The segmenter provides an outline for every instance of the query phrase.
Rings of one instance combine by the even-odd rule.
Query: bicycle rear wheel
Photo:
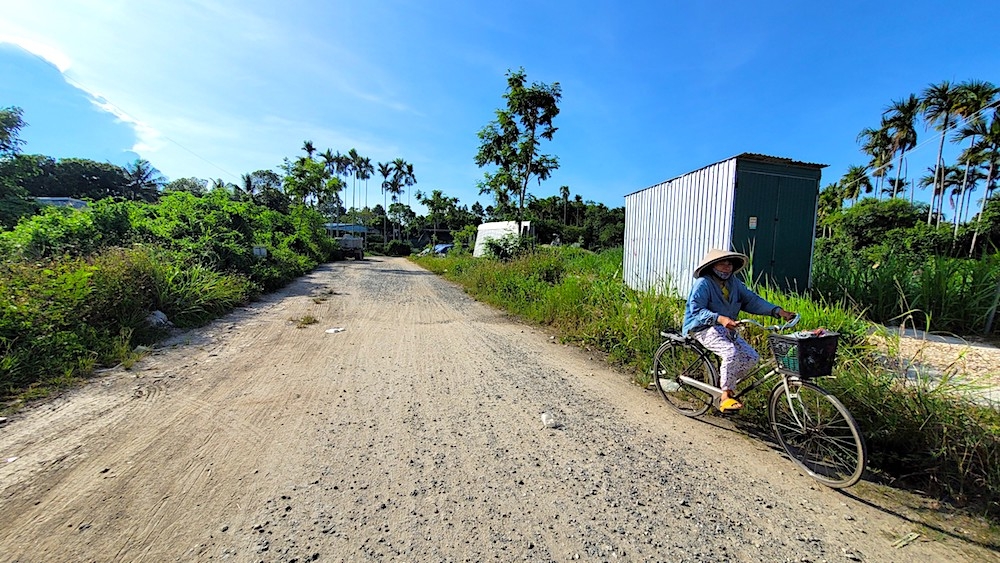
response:
[[[769,402],[768,416],[772,430],[778,441],[793,461],[811,477],[832,488],[844,488],[855,484],[861,477],[867,462],[866,446],[859,428],[854,418],[838,399],[822,388],[810,382],[795,380],[780,383],[772,390]]]
[[[665,342],[654,355],[654,379],[659,392],[669,405],[682,414],[689,417],[696,417],[704,414],[711,407],[713,400],[712,395],[680,381],[679,376],[684,375],[713,386],[718,386],[718,378],[716,368],[703,353],[688,344],[680,342]]]

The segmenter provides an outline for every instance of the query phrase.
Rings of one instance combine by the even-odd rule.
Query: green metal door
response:
[[[741,160],[737,166],[736,202],[734,206],[733,245],[735,249],[752,256],[754,282],[766,278],[784,290],[805,290],[809,284],[820,170],[762,162]]]

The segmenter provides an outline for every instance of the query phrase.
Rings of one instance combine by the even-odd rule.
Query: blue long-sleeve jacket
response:
[[[729,300],[724,299],[719,282],[709,275],[697,279],[692,288],[686,306],[682,330],[682,335],[687,336],[691,331],[695,331],[715,325],[720,314],[736,320],[741,310],[754,314],[777,316],[779,307],[765,300],[747,288],[741,280],[734,276],[725,281],[729,291]]]

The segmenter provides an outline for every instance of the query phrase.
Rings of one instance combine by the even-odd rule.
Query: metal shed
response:
[[[632,288],[686,296],[693,283],[692,271],[709,248],[733,249],[751,256],[754,279],[765,276],[785,289],[804,289],[809,286],[821,169],[827,166],[760,154],[744,153],[625,196],[624,281]]]

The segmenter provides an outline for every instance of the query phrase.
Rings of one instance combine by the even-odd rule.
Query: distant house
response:
[[[43,205],[48,205],[64,207],[72,207],[76,209],[86,208],[89,205],[85,201],[69,197],[38,197],[34,200]]]

